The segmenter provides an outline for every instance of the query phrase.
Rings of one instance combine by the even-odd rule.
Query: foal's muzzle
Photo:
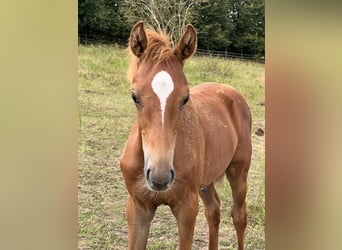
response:
[[[173,183],[175,179],[175,173],[173,169],[170,170],[166,169],[160,170],[155,168],[155,169],[148,168],[146,172],[146,178],[149,188],[154,191],[166,191],[170,188]]]

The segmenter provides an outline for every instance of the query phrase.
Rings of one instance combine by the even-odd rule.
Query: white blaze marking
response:
[[[157,96],[159,98],[161,109],[162,123],[162,127],[164,123],[164,115],[167,99],[172,92],[174,88],[174,84],[171,76],[165,71],[161,71],[155,75],[152,81],[151,85],[154,92]]]

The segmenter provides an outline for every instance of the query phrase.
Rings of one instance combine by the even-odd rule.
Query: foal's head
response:
[[[154,191],[167,191],[173,183],[176,175],[173,165],[174,153],[179,120],[182,111],[189,99],[189,89],[186,78],[183,72],[184,60],[191,56],[195,52],[197,41],[197,36],[193,27],[189,25],[177,45],[172,49],[169,44],[169,39],[166,35],[147,29],[145,30],[142,22],[138,22],[132,29],[129,42],[129,47],[133,55],[129,76],[132,84],[131,93],[132,97],[137,109],[137,118],[142,139],[142,144],[144,155],[144,172],[147,184],[150,189]]]

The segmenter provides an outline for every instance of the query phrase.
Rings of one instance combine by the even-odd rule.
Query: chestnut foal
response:
[[[233,88],[222,84],[212,83],[200,84],[190,90],[183,69],[184,61],[195,52],[197,44],[197,35],[193,26],[188,25],[181,39],[174,48],[170,48],[169,37],[160,32],[144,28],[143,22],[139,22],[132,29],[129,42],[129,48],[132,54],[132,59],[128,76],[131,82],[131,94],[137,110],[137,118],[132,128],[120,162],[121,169],[129,195],[126,206],[126,214],[128,222],[128,249],[145,249],[149,233],[150,224],[159,205],[165,204],[169,206],[177,220],[179,232],[179,249],[191,249],[196,217],[198,212],[198,195],[204,200],[205,212],[209,227],[209,249],[218,249],[218,234],[220,219],[220,201],[213,184],[225,174],[231,186],[234,202],[231,214],[237,234],[239,250],[244,250],[243,239],[247,221],[245,200],[247,188],[247,176],[251,160],[251,117],[249,108],[244,98]]]

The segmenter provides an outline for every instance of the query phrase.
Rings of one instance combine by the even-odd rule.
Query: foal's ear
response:
[[[194,28],[190,23],[187,27],[185,32],[182,37],[178,43],[175,48],[175,53],[178,58],[183,61],[184,60],[188,58],[195,52],[197,45],[197,36],[196,32]]]
[[[147,39],[146,34],[144,29],[144,25],[142,21],[136,23],[132,29],[130,34],[129,45],[130,48],[132,52],[135,56],[140,57],[144,52],[147,46]]]

